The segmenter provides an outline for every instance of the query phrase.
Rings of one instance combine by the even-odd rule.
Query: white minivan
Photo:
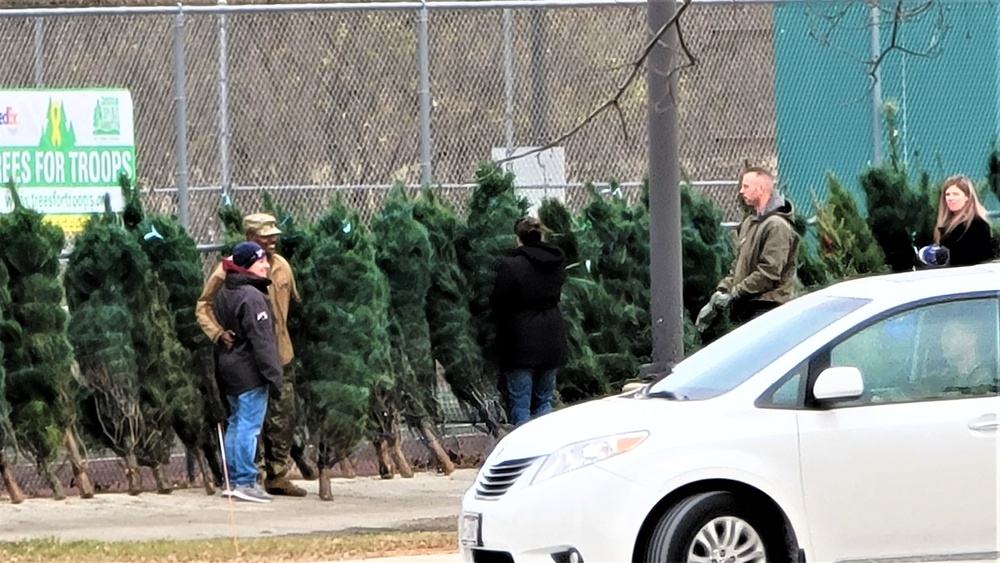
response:
[[[670,375],[636,391],[558,410],[519,427],[499,442],[465,495],[458,524],[463,560],[478,563],[777,562],[997,560],[998,556],[998,367],[1000,363],[1000,263],[872,277],[844,282],[798,298],[738,328],[678,364]]]

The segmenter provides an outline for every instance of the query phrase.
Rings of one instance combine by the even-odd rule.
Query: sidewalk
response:
[[[334,500],[330,502],[319,501],[317,481],[295,481],[310,493],[304,498],[280,497],[268,504],[230,503],[216,496],[207,496],[202,489],[176,490],[167,496],[150,493],[134,496],[123,494],[100,494],[86,501],[73,496],[61,501],[49,499],[29,499],[18,505],[0,502],[0,541],[36,538],[107,541],[236,537],[242,538],[362,530],[453,530],[456,524],[462,496],[475,479],[476,469],[461,469],[449,476],[431,473],[417,473],[413,479],[366,477],[331,480]],[[459,561],[456,555],[437,555],[414,561]]]

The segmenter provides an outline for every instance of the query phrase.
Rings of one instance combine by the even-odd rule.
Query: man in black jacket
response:
[[[500,369],[504,372],[505,388],[511,423],[517,425],[550,411],[558,368],[565,366],[567,354],[566,332],[562,315],[558,307],[562,286],[566,278],[564,253],[558,248],[542,241],[542,224],[534,217],[524,217],[515,224],[515,238],[517,246],[513,256],[503,258],[498,269],[490,302],[496,327],[496,349]]]
[[[272,308],[267,296],[269,266],[266,251],[254,242],[244,241],[234,247],[232,256],[223,260],[223,268],[226,273],[225,284],[215,297],[213,308],[216,319],[231,338],[217,340],[217,376],[220,390],[226,396],[230,411],[224,442],[230,488],[222,495],[253,502],[269,502],[272,497],[256,486],[258,472],[254,460],[258,438],[264,421],[269,395],[280,395],[282,383],[282,367],[278,352]]]

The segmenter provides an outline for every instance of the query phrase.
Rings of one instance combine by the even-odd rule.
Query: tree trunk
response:
[[[394,465],[389,451],[388,442],[384,436],[380,436],[373,440],[373,444],[376,454],[380,477],[387,480],[394,478]]]
[[[215,494],[214,480],[210,472],[206,458],[202,450],[200,449],[195,449],[192,453],[197,456],[196,458],[197,462],[206,494],[210,496]]]
[[[39,468],[43,476],[48,483],[53,493],[53,500],[64,500],[66,495],[62,484],[48,463],[42,463]]]
[[[74,479],[80,498],[87,499],[94,497],[95,491],[87,472],[87,463],[80,452],[79,443],[72,428],[67,428],[65,435],[65,445],[74,476]]]
[[[24,499],[23,493],[15,479],[12,467],[8,463],[2,451],[0,451],[0,471],[5,489],[9,493],[11,504],[20,504]]]
[[[348,455],[339,461],[343,477],[346,478],[352,479],[356,478],[357,474],[356,466],[352,455]]]
[[[157,491],[158,494],[170,494],[173,492],[173,488],[166,474],[166,469],[164,464],[156,464],[152,469],[153,476]]]
[[[402,442],[400,434],[399,425],[394,418],[391,423],[391,436],[389,446],[390,452],[397,469],[401,477],[406,478],[411,478],[415,475],[412,469],[402,450]]]
[[[330,469],[324,464],[320,464],[319,469],[318,483],[319,491],[319,498],[324,501],[332,501],[334,500],[331,487],[330,476]]]
[[[213,425],[210,431],[205,435],[202,452],[210,473],[203,473],[203,479],[212,480],[215,486],[222,488],[226,486],[221,459],[221,446],[219,442],[218,429],[218,425]]]
[[[128,494],[135,496],[142,493],[141,480],[141,476],[136,458],[134,454],[127,454],[124,459],[125,465],[125,472],[128,490]]]
[[[441,444],[430,418],[425,416],[420,418],[418,426],[420,433],[424,437],[426,445],[438,462],[439,470],[446,475],[452,474],[455,470],[455,466],[449,455],[444,449]]]
[[[506,433],[500,421],[494,416],[493,412],[489,407],[489,402],[483,392],[478,389],[463,389],[452,385],[452,389],[457,398],[466,402],[474,408],[492,436],[498,439],[502,438]]]

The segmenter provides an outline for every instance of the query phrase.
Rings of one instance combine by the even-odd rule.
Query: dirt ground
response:
[[[201,539],[221,537],[258,537],[326,532],[339,533],[361,530],[454,530],[462,496],[475,479],[476,469],[461,469],[449,476],[431,473],[417,473],[413,479],[382,480],[375,476],[331,480],[335,501],[319,501],[317,481],[295,481],[310,492],[305,498],[280,497],[268,504],[229,502],[218,495],[208,496],[203,489],[180,489],[166,496],[148,492],[134,497],[121,493],[103,493],[85,501],[75,496],[59,502],[51,499],[31,499],[13,506],[6,497],[0,497],[0,541],[50,537],[68,540],[85,539],[105,541],[166,539]]]

